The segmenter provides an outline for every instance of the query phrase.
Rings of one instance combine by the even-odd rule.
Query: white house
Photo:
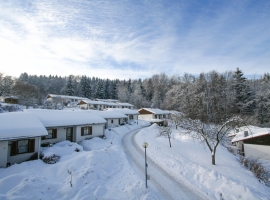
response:
[[[106,108],[107,107],[107,103],[102,101],[95,101],[87,99],[88,100],[82,100],[78,102],[77,106],[81,108],[82,109],[87,109],[102,110]]]
[[[162,125],[163,125],[164,120],[169,118],[169,111],[162,110],[160,109],[147,108],[143,108],[138,110],[139,114],[139,119],[149,121],[151,123],[156,123]]]
[[[122,108],[133,109],[134,105],[127,103],[125,103],[117,102],[118,106],[119,104],[121,109]]]
[[[119,126],[125,122],[126,122],[128,117],[124,114],[120,112],[116,111],[107,112],[105,111],[88,110],[87,110],[85,111],[80,111],[83,112],[89,112],[93,114],[94,115],[100,116],[100,117],[104,118],[107,122],[105,126],[105,128],[110,128],[114,126],[116,127]]]
[[[239,151],[241,153],[247,157],[251,157],[270,160],[270,128],[262,128],[254,126],[248,126],[244,127],[241,127],[239,132],[234,137],[231,142],[235,144]]]
[[[45,127],[47,129],[48,135],[41,138],[41,144],[55,143],[61,141],[68,140],[72,142],[79,142],[85,139],[89,139],[93,137],[100,136],[104,136],[104,127],[106,123],[105,119],[99,116],[89,112],[57,110],[33,109],[29,109],[24,111],[31,113],[37,117]]]
[[[48,94],[46,97],[46,101],[49,101],[53,103],[59,103],[60,99],[63,102],[69,103],[73,102],[77,102],[77,103],[82,100],[90,100],[87,98],[75,96],[61,95],[52,94]]]
[[[14,112],[10,113],[4,113],[0,114],[0,167],[5,167],[11,165],[15,163],[20,163],[28,160],[35,155],[37,159],[41,142],[41,137],[47,137],[48,135],[47,131],[44,126],[37,117],[31,114],[22,112]]]
[[[133,110],[125,108],[124,109],[118,108],[109,108],[104,112],[110,112],[115,111],[125,114],[127,117],[127,121],[130,122],[137,122],[139,113],[138,112],[137,110]]]

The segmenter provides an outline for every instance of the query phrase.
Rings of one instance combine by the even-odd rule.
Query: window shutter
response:
[[[35,139],[30,139],[29,142],[29,146],[28,149],[29,147],[29,152],[35,152]]]
[[[53,129],[53,135],[52,136],[53,138],[57,138],[57,129]]]
[[[81,127],[81,136],[85,135],[84,134],[84,127]]]
[[[11,145],[10,156],[13,156],[17,154],[17,141],[13,141]]]
[[[89,127],[89,134],[92,135],[92,127],[93,126]]]

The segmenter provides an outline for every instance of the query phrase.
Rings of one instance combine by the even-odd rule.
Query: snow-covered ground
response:
[[[218,147],[216,155],[216,165],[211,165],[211,155],[208,149],[206,149],[196,141],[191,138],[182,131],[174,130],[172,134],[172,146],[170,149],[168,140],[165,136],[157,137],[157,128],[155,124],[142,130],[135,137],[137,143],[140,145],[144,142],[148,142],[147,154],[154,162],[174,177],[180,181],[187,181],[192,185],[198,188],[213,199],[270,199],[270,188],[262,184],[256,179],[252,173],[239,164],[236,157],[220,146]]]
[[[145,190],[143,175],[139,174],[136,170],[132,168],[121,145],[121,139],[126,133],[139,128],[146,124],[138,124],[121,126],[113,131],[106,130],[106,139],[96,138],[82,142],[82,146],[75,143],[71,143],[67,141],[61,142],[51,147],[46,148],[43,152],[45,156],[56,154],[61,156],[60,161],[55,164],[46,164],[40,160],[30,161],[19,164],[12,165],[11,167],[4,169],[0,168],[0,199],[16,199],[20,200],[27,199],[79,199],[77,200],[88,199],[160,199],[159,194],[153,191]],[[73,170],[72,188],[70,184],[71,176],[68,172]],[[74,151],[77,147],[80,151],[78,152]]]
[[[0,169],[0,199],[78,199],[163,199],[163,197],[157,189],[152,187],[153,182],[149,181],[149,188],[145,189],[145,177],[140,171],[135,168],[131,158],[129,158],[125,152],[122,142],[122,138],[129,132],[137,129],[147,124],[140,120],[139,124],[127,125],[105,131],[106,139],[96,138],[84,141],[80,144],[72,143],[66,141],[58,143],[52,147],[44,148],[43,153],[46,156],[54,154],[61,156],[59,162],[55,164],[46,164],[40,160],[31,161],[17,164],[5,169]],[[199,144],[186,135],[175,130],[173,133],[172,148],[169,147],[168,139],[164,137],[156,137],[156,127],[154,125],[143,129],[136,135],[136,141],[140,147],[143,142],[148,142],[147,155],[158,165],[178,180],[183,183],[197,188],[203,192],[211,199],[269,199],[270,195],[270,188],[259,183],[253,174],[240,165],[234,156],[225,149],[218,148],[216,158],[216,166],[211,165],[211,154]],[[72,188],[70,183],[72,175],[68,172],[73,172],[72,181]],[[149,171],[152,178],[158,174],[153,174]]]

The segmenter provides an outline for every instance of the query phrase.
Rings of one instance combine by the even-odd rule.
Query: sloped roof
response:
[[[155,108],[157,109],[149,108],[141,108],[143,109],[139,109],[138,112],[139,112],[144,109],[145,110],[154,114],[169,114],[169,111],[167,111],[159,109]]]
[[[82,110],[79,112],[89,112],[95,115],[97,115],[103,118],[108,119],[117,119],[126,118],[128,117],[124,114],[120,112],[116,111],[112,111],[108,112],[104,111],[90,110]]]
[[[109,108],[105,111],[103,112],[108,112],[115,111],[120,112],[126,115],[139,115],[138,111],[137,110],[133,110],[125,108],[121,109],[123,108]]]
[[[28,109],[23,111],[30,113],[31,113],[37,117],[42,123],[45,127],[69,126],[77,125],[94,124],[106,123],[105,119],[99,116],[89,112],[82,112],[63,110],[56,110],[36,109]]]
[[[254,126],[247,126],[244,128],[243,126],[240,132],[238,132],[232,140],[231,142],[236,142],[245,140],[265,135],[270,134],[270,128],[262,128]],[[244,134],[245,131],[248,131],[248,136],[245,137]]]
[[[48,98],[48,96],[52,97],[56,97],[68,99],[72,99],[83,100],[90,100],[88,98],[75,96],[61,95],[52,94],[48,94],[46,98]]]
[[[124,103],[118,102],[116,103],[122,106],[135,106],[133,105],[128,103]]]
[[[47,131],[44,126],[38,118],[34,115],[29,113],[21,112],[13,112],[9,113],[1,113],[0,116],[0,141],[2,140],[6,140],[23,138],[36,137],[41,136],[48,135]]]
[[[99,101],[95,101],[87,99],[83,100],[79,101],[81,102],[78,102],[77,106],[79,104],[82,104],[83,101],[85,104],[96,105],[107,105],[107,102]]]

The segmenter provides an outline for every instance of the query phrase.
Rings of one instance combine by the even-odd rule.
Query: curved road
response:
[[[153,187],[161,193],[162,199],[173,199],[177,200],[181,199],[185,199],[189,200],[194,199],[208,199],[208,197],[199,191],[195,191],[191,189],[187,186],[171,177],[172,176],[157,165],[147,156],[148,169],[147,169],[151,177],[148,183],[148,188],[153,188]],[[131,160],[131,161],[137,169],[141,171],[142,174],[145,178],[145,163],[144,152],[143,147],[139,148],[134,139],[137,132],[141,130],[135,130],[125,135],[122,140],[123,146],[127,155]]]

